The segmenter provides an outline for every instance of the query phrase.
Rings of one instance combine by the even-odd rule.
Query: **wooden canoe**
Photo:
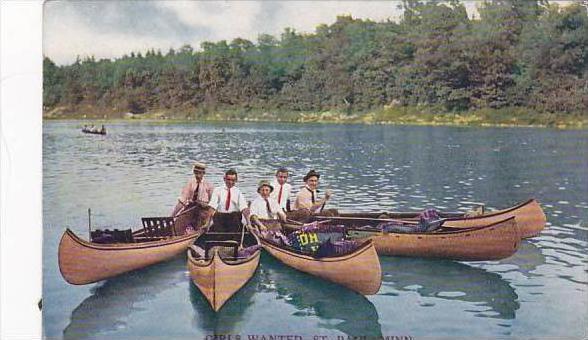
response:
[[[95,282],[110,278],[123,273],[138,269],[170,259],[186,250],[202,232],[198,232],[179,236],[144,238],[142,230],[132,233],[140,242],[124,243],[101,244],[83,240],[68,228],[64,233],[59,244],[58,259],[60,271],[64,279],[70,284],[81,285]]]
[[[425,233],[401,233],[370,230],[351,226],[346,230],[351,238],[368,239],[372,240],[378,255],[403,256],[452,259],[452,260],[471,261],[499,260],[513,255],[519,247],[521,240],[515,217],[511,217],[504,220],[480,227],[462,228],[443,227],[436,231]]]
[[[291,249],[287,249],[278,246],[260,237],[261,243],[264,249],[275,258],[287,265],[298,270],[344,286],[361,294],[365,295],[369,295],[377,293],[381,285],[382,278],[380,264],[374,245],[371,240],[367,240],[351,253],[345,255],[316,258],[312,256],[299,253]]]
[[[509,208],[485,213],[479,216],[468,217],[454,213],[440,213],[441,217],[447,218],[444,225],[459,228],[469,228],[492,224],[512,217],[516,217],[516,222],[520,230],[521,238],[529,238],[537,235],[544,229],[546,222],[546,217],[538,201],[534,199],[526,201]],[[383,217],[393,219],[401,219],[412,220],[418,218],[419,212],[401,212],[397,213],[391,212],[384,212],[380,213],[341,213],[340,217],[357,217],[374,218]],[[324,217],[331,219],[333,217]]]
[[[236,253],[237,247],[240,243],[241,233],[219,232],[209,232],[199,236],[188,251],[187,265],[193,283],[203,294],[214,311],[218,312],[227,301],[252,278],[259,264],[261,247],[245,257],[238,257]],[[259,245],[259,241],[256,235],[246,232],[242,241],[244,247]],[[225,248],[232,245],[234,243],[234,254],[227,253]]]

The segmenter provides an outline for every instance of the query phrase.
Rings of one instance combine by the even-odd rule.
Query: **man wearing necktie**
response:
[[[282,221],[286,221],[286,215],[278,203],[270,194],[274,191],[274,187],[266,179],[259,182],[257,191],[259,195],[252,203],[250,209],[251,221],[259,226],[280,225],[276,223],[278,218]]]
[[[289,176],[289,172],[286,168],[280,167],[276,172],[275,178],[271,184],[274,189],[271,193],[270,196],[275,199],[278,203],[281,209],[286,212],[291,210],[290,207],[290,201],[291,185],[287,181]]]
[[[330,209],[324,210],[324,206],[332,196],[331,190],[326,190],[324,197],[325,198],[319,199],[317,190],[319,182],[320,174],[314,170],[310,170],[304,177],[305,186],[302,187],[298,193],[294,205],[295,211],[287,216],[292,219],[303,220],[310,215],[316,215],[335,216],[339,213],[334,209]]]
[[[192,228],[197,229],[208,222],[208,203],[214,189],[213,184],[204,179],[206,164],[199,162],[194,162],[192,169],[193,173],[193,177],[189,180],[182,190],[177,203],[171,215],[173,217],[179,217],[176,220],[176,233],[179,235],[183,234],[186,226],[191,225]],[[198,206],[201,208],[194,208]]]
[[[218,232],[240,232],[242,225],[242,221],[243,214],[248,219],[248,209],[246,199],[240,190],[236,185],[238,178],[237,171],[230,169],[226,171],[223,179],[225,184],[224,186],[215,188],[212,194],[210,201],[208,205],[212,208],[213,221],[212,230]]]

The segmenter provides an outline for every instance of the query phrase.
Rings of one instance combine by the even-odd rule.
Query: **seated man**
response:
[[[239,188],[235,186],[238,179],[237,171],[230,169],[225,172],[224,178],[225,186],[215,188],[212,194],[210,201],[208,205],[212,210],[213,221],[212,230],[218,232],[237,232],[241,231],[242,225],[242,217],[248,218],[248,209],[246,200]]]
[[[314,170],[310,170],[304,177],[305,186],[302,187],[296,197],[294,205],[295,210],[292,214],[288,214],[289,218],[300,220],[305,220],[311,215],[316,215],[320,214],[326,216],[335,216],[339,213],[334,209],[323,210],[325,205],[333,194],[328,189],[325,193],[325,197],[322,199],[318,199],[318,186],[320,174]]]
[[[195,162],[192,169],[194,176],[190,178],[182,190],[177,203],[171,215],[176,216],[188,206],[196,202],[204,204],[208,203],[214,189],[213,184],[204,179],[206,164],[199,162]]]
[[[192,168],[194,176],[188,181],[182,190],[171,216],[181,218],[181,220],[176,219],[177,230],[184,228],[189,224],[193,224],[192,228],[197,229],[205,225],[209,219],[209,212],[208,203],[214,189],[214,185],[204,179],[206,164],[199,162],[195,162]],[[182,230],[175,231],[183,234]],[[189,210],[195,206],[200,207]]]
[[[250,209],[251,221],[260,227],[262,230],[270,226],[274,227],[280,223],[276,223],[278,218],[282,221],[286,221],[286,215],[276,200],[269,195],[274,191],[273,187],[266,179],[259,182],[257,191],[259,195],[252,203]]]

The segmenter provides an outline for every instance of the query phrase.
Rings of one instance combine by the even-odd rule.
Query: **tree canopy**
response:
[[[506,0],[486,1],[479,6],[479,18],[468,18],[464,5],[455,0],[442,3],[407,0],[403,2],[404,16],[399,22],[377,22],[340,15],[332,25],[319,25],[314,33],[303,34],[287,27],[279,37],[263,34],[254,42],[239,37],[231,41],[203,42],[198,51],[186,44],[177,50],[171,49],[166,53],[154,50],[143,53],[133,52],[115,60],[87,58],[66,66],[58,66],[48,58],[44,58],[44,109],[48,110],[60,106],[74,108],[80,105],[88,105],[107,110],[131,111],[137,113],[161,109],[192,109],[207,112],[219,108],[307,111],[338,110],[349,113],[368,110],[388,105],[433,106],[449,111],[464,111],[483,108],[524,107],[541,112],[586,113],[588,106],[588,7],[578,3],[561,8],[546,1]]]

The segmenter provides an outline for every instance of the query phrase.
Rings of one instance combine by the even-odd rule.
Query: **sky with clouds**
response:
[[[332,24],[338,15],[347,14],[355,18],[370,19],[376,21],[397,20],[401,17],[400,1],[175,1],[171,0],[163,1],[110,1],[106,0],[90,1],[49,0],[44,4],[44,18],[43,45],[44,55],[61,65],[74,62],[77,57],[116,58],[133,51],[160,50],[165,53],[171,48],[178,48],[187,43],[198,50],[201,42],[208,41],[230,40],[239,37],[255,41],[260,33],[272,34],[277,37],[287,26],[299,32],[312,33],[318,24]],[[469,14],[472,16],[479,1],[464,1]]]

